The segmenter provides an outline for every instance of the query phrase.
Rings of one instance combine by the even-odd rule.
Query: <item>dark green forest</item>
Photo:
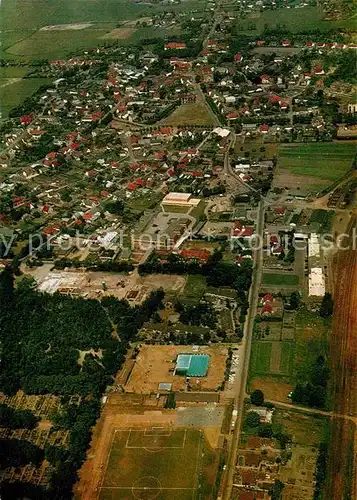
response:
[[[127,301],[109,297],[98,300],[90,300],[57,294],[50,295],[37,292],[27,286],[15,288],[13,270],[8,266],[0,275],[0,326],[1,358],[0,391],[10,395],[22,388],[27,394],[55,394],[61,396],[63,408],[60,415],[54,416],[55,428],[70,429],[68,449],[45,449],[45,456],[55,467],[51,480],[51,490],[45,492],[26,484],[1,484],[0,494],[2,498],[70,498],[73,485],[77,478],[77,471],[84,460],[91,436],[91,430],[100,414],[100,397],[123,362],[129,342],[134,339],[138,331],[161,306],[164,292],[160,290],[153,292],[141,306],[131,307]],[[1,439],[0,444],[0,455],[4,457],[1,463],[2,467],[23,465],[27,463],[37,464],[42,461],[44,451],[26,441]],[[30,427],[36,424],[36,418],[27,414],[13,413],[9,408],[0,408],[0,417],[5,425],[9,418],[16,415],[15,425],[25,419],[24,427]],[[82,367],[78,362],[79,350],[102,350],[101,358],[86,354]],[[79,395],[83,398],[80,405],[69,404],[70,395]]]

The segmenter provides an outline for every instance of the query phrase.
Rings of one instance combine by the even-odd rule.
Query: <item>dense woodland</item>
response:
[[[50,493],[39,491],[30,485],[1,485],[2,498],[15,498],[19,491],[31,498],[70,498],[73,485],[77,477],[77,471],[83,462],[90,441],[91,429],[100,413],[100,398],[106,386],[111,383],[113,375],[121,366],[130,340],[134,339],[137,332],[161,306],[164,293],[160,290],[153,293],[141,306],[131,307],[127,301],[106,297],[101,300],[90,300],[57,294],[51,295],[36,292],[28,285],[15,288],[12,268],[6,268],[0,275],[0,337],[2,351],[0,381],[0,391],[13,395],[20,388],[30,394],[41,394],[52,393],[62,397],[63,408],[60,415],[54,417],[56,427],[70,430],[69,449],[45,449],[46,458],[56,467],[52,477]],[[36,464],[43,459],[43,451],[25,441],[15,440],[0,440],[0,454],[5,457],[1,466],[31,464]],[[18,423],[25,418],[27,428],[34,425],[33,417],[19,413],[14,414]],[[87,353],[81,366],[78,362],[80,351],[92,350],[102,354],[98,357]],[[11,409],[1,407],[0,417],[4,425],[11,416]],[[70,395],[82,395],[80,406],[68,404]]]

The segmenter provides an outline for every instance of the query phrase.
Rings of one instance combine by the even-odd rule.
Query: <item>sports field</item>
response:
[[[127,429],[114,431],[111,448],[99,495],[100,500],[127,500],[132,499],[149,500],[153,499],[164,500],[191,500],[196,498],[196,492],[199,486],[199,474],[203,465],[202,454],[204,437],[201,430],[164,427],[153,427],[145,429]]]

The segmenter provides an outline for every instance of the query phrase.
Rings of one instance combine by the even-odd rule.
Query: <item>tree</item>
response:
[[[246,417],[245,422],[248,427],[258,427],[260,423],[260,417],[258,413],[253,411],[251,411],[247,413]]]
[[[269,491],[270,496],[271,494],[271,499],[274,500],[281,500],[282,496],[282,492],[285,486],[280,480],[276,479],[274,482],[274,484],[270,490]]]
[[[331,293],[327,292],[324,296],[321,304],[320,311],[320,316],[324,318],[326,318],[332,315],[333,311],[333,301]]]
[[[298,308],[300,304],[300,296],[299,292],[292,292],[291,296],[290,297],[290,308],[294,310],[298,309]]]
[[[274,434],[273,428],[271,424],[262,424],[259,426],[258,433],[259,437],[272,438]]]
[[[251,403],[257,406],[261,406],[264,402],[264,393],[260,390],[258,389],[251,393],[250,397]]]

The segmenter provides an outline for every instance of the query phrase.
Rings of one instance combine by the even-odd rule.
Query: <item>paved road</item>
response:
[[[226,500],[230,500],[233,484],[233,478],[237,456],[238,446],[240,440],[245,393],[248,375],[254,320],[257,312],[259,288],[261,281],[263,258],[263,249],[260,248],[254,252],[254,265],[252,279],[252,283],[249,294],[249,307],[244,328],[244,335],[240,352],[243,365],[242,366],[241,376],[237,378],[237,384],[234,404],[234,408],[238,411],[238,415],[228,457],[226,473],[222,482],[222,497]],[[261,199],[258,208],[256,224],[256,234],[263,238],[265,208],[263,199]]]

